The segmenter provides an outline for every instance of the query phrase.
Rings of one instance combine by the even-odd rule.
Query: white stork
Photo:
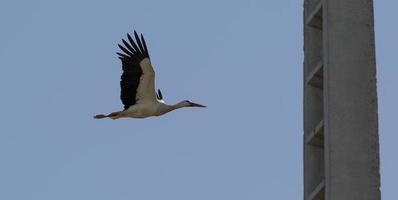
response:
[[[94,116],[95,119],[109,118],[113,119],[126,118],[128,117],[133,118],[144,118],[152,116],[159,116],[179,108],[188,107],[207,107],[202,105],[185,100],[173,105],[168,105],[164,102],[160,89],[157,94],[155,91],[155,72],[151,64],[151,63],[147,47],[143,35],[139,38],[138,34],[134,31],[135,40],[127,33],[127,37],[130,44],[123,39],[121,40],[125,46],[118,44],[119,48],[124,52],[122,53],[117,52],[122,62],[122,68],[123,72],[121,78],[120,84],[121,88],[121,93],[120,97],[122,102],[124,105],[124,110],[122,111],[113,112],[107,115],[101,114]]]

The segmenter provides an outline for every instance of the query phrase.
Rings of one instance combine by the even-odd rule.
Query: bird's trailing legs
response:
[[[94,116],[95,119],[99,119],[108,118],[108,117],[113,119],[117,117],[120,112],[114,112],[108,115],[100,114]]]

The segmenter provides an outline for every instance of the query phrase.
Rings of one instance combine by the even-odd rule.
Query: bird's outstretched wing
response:
[[[155,73],[150,61],[150,59],[146,43],[142,34],[141,35],[141,39],[135,31],[134,32],[135,42],[133,39],[128,33],[127,36],[129,43],[123,39],[122,40],[124,46],[117,44],[122,51],[122,53],[117,52],[122,62],[122,68],[123,72],[121,78],[120,84],[121,88],[121,93],[120,97],[125,109],[127,109],[131,106],[138,103],[148,101],[156,101],[156,93],[154,88],[155,82]]]

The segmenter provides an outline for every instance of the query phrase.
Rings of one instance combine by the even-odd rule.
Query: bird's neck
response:
[[[166,105],[170,110],[170,111],[181,108],[185,107],[183,103],[179,102],[181,103],[177,103],[173,105]]]
[[[163,104],[161,105],[160,110],[161,114],[164,114],[174,110],[177,109],[184,107],[185,106],[181,103],[178,103],[173,105]]]

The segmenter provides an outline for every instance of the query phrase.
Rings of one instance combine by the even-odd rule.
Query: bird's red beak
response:
[[[202,108],[206,107],[206,106],[199,104],[191,102],[190,103],[190,107],[202,107]]]

